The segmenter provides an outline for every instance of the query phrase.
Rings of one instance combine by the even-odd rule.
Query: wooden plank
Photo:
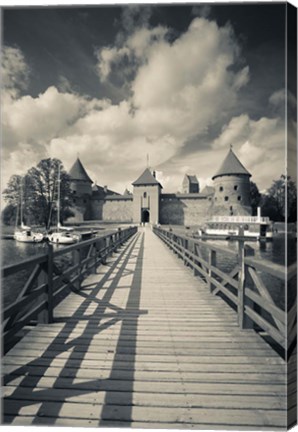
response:
[[[5,400],[4,420],[13,424],[26,424],[98,426],[129,426],[187,428],[205,428],[251,429],[282,428],[286,419],[285,362],[252,330],[242,331],[237,327],[236,316],[221,299],[211,296],[202,280],[193,278],[190,271],[149,231],[142,231],[119,255],[115,255],[95,274],[90,275],[84,282],[80,293],[72,293],[55,309],[55,316],[60,321],[49,326],[39,325],[30,331],[4,358]],[[295,391],[291,382],[289,392]]]
[[[157,407],[150,407],[150,411],[146,407],[138,406],[134,406],[129,410],[120,405],[110,405],[82,404],[78,411],[76,404],[68,402],[63,404],[55,402],[47,402],[44,407],[37,407],[33,405],[29,405],[22,407],[22,401],[16,400],[4,400],[4,410],[7,415],[17,415],[21,407],[22,409],[22,414],[33,416],[50,416],[84,419],[90,419],[97,420],[100,418],[108,420],[156,422],[167,422],[200,424],[202,422],[207,422],[210,424],[215,424],[228,425],[232,423],[245,426],[253,425],[256,426],[285,426],[285,419],[278,410],[271,410],[227,409],[214,409],[194,408],[185,410],[185,408]]]
[[[6,355],[4,365],[16,365],[20,366],[28,364],[33,364],[36,366],[65,366],[74,368],[95,369],[110,369],[113,364],[113,369],[139,370],[162,371],[171,371],[196,372],[194,371],[213,373],[215,369],[214,364],[209,364],[196,362],[190,363],[178,361],[168,362],[147,362],[140,359],[134,363],[123,361],[116,361],[112,358],[109,359],[105,357],[95,360],[91,359],[55,358],[49,358],[43,357],[37,358],[34,356],[14,356]],[[227,364],[221,363],[216,365],[216,371],[221,372],[255,374],[269,373],[286,374],[286,366],[278,364],[251,364],[239,363]],[[296,365],[292,365],[292,370],[296,371]]]
[[[218,372],[214,371],[210,373],[197,371],[193,372],[180,371],[180,373],[170,371],[138,370],[134,370],[133,376],[135,381],[180,382],[183,375],[183,382],[222,382],[231,383],[235,382],[244,383],[254,383],[258,384],[265,383],[272,384],[285,383],[285,374],[276,374],[268,373],[256,374],[252,373],[243,375],[232,372]],[[127,380],[131,379],[131,369],[126,370],[113,368],[112,373],[110,369],[81,369],[62,366],[62,367],[49,366],[48,367],[33,365],[20,367],[13,365],[3,365],[2,371],[6,374],[12,376],[29,376],[66,377],[93,379],[107,379],[111,378],[117,380]]]
[[[236,397],[228,395],[198,395],[181,393],[164,395],[156,393],[133,392],[131,395],[125,392],[109,392],[108,405],[122,405],[127,406],[131,404],[138,406],[181,407],[230,408],[261,409],[276,409],[274,410],[286,409],[286,398],[280,398],[278,399],[274,396],[262,396],[252,395],[254,396],[238,395]],[[67,402],[77,403],[81,404],[86,403],[100,404],[102,405],[106,403],[106,392],[96,392],[92,391],[87,393],[83,390],[72,389],[68,390],[54,388],[49,391],[40,389],[31,393],[24,386],[17,389],[11,385],[4,388],[3,396],[7,399],[16,399],[26,401],[44,401]]]
[[[221,364],[227,364],[231,365],[238,364],[261,364],[270,366],[271,364],[278,365],[284,364],[283,360],[279,357],[275,355],[271,357],[267,356],[259,357],[261,356],[243,355],[226,357],[224,354],[216,356],[204,355],[199,356],[190,354],[186,352],[184,355],[177,355],[175,359],[172,357],[156,354],[117,354],[117,362],[125,361],[130,362],[137,362],[141,360],[151,363],[157,362],[170,363],[184,363]],[[12,356],[33,356],[53,359],[57,357],[62,358],[68,358],[71,353],[68,351],[59,351],[52,349],[48,349],[43,352],[39,351],[41,350],[28,347],[19,348],[19,344],[8,353]],[[106,359],[110,357],[114,358],[114,350],[108,351],[106,352],[88,352],[83,352],[84,359],[93,360]],[[71,354],[72,359],[82,359],[82,352],[73,351]]]
[[[120,428],[127,427],[141,429],[178,429],[176,430],[185,429],[194,429],[194,423],[173,423],[164,422],[160,423],[156,422],[138,422],[132,421],[128,422],[124,421],[108,420],[87,420],[89,421],[78,419],[58,418],[23,416],[4,416],[4,423],[10,423],[15,426],[22,425],[48,426],[50,424],[59,427],[91,427],[95,428],[99,426],[109,428],[109,427]],[[210,429],[215,430],[222,430],[224,426],[213,424],[211,425],[207,423],[199,423],[199,429],[204,430]],[[234,430],[238,431],[240,430],[247,431],[248,427],[231,424],[227,426],[229,430]],[[261,427],[257,426],[250,426],[249,430],[259,431]],[[262,426],[262,430],[272,431],[272,426]],[[279,431],[284,431],[285,427],[274,426],[274,430]]]
[[[75,389],[88,391],[104,391],[131,392],[133,387],[133,392],[157,393],[159,394],[178,393],[182,391],[188,394],[232,395],[257,395],[281,397],[285,387],[284,383],[273,384],[265,383],[229,383],[223,382],[219,383],[213,382],[198,382],[194,383],[188,382],[173,382],[163,381],[165,382],[133,380],[133,378],[129,380],[108,379],[102,380],[95,378],[91,380],[82,378],[54,377],[41,377],[37,380],[35,376],[29,376],[24,377],[20,376],[12,376],[7,383],[11,386],[36,389],[43,388]]]

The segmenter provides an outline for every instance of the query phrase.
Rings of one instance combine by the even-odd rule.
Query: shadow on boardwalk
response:
[[[5,411],[4,423],[12,423],[17,416],[26,413],[35,414],[31,424],[40,424],[42,417],[46,416],[46,424],[55,424],[57,417],[62,416],[65,409],[64,404],[71,396],[79,396],[99,391],[106,392],[98,422],[100,426],[103,420],[110,415],[113,392],[105,384],[105,380],[113,380],[119,359],[119,349],[128,331],[130,336],[130,347],[126,362],[128,376],[125,385],[125,418],[129,419],[131,415],[137,331],[139,315],[148,312],[139,310],[144,246],[144,233],[139,233],[122,248],[116,259],[107,264],[109,268],[99,282],[95,285],[90,294],[85,293],[90,289],[90,285],[85,285],[77,295],[84,299],[70,318],[66,316],[58,318],[55,322],[65,322],[42,354],[25,365],[13,368],[11,372],[5,376],[4,382],[6,386],[17,386],[4,401],[3,413]],[[120,322],[121,326],[110,374],[106,379],[77,379],[78,372],[83,368],[82,364],[95,336]],[[113,296],[117,289],[123,289],[123,285],[119,286],[119,281],[130,273],[132,277],[126,307],[122,308],[113,303]],[[62,353],[67,353],[66,359],[57,376],[53,378],[53,374],[42,383],[56,358],[60,359]],[[86,323],[83,332],[78,336],[72,339],[72,334],[76,329],[78,322]],[[111,283],[100,300],[97,296],[107,282]],[[93,314],[88,314],[88,309],[91,305]],[[98,375],[98,369],[94,369],[93,376]],[[104,353],[110,353],[107,346]],[[36,410],[36,401],[40,402]],[[76,407],[80,411],[81,405]],[[131,425],[128,420],[127,426]],[[75,405],[71,404],[74,410]]]

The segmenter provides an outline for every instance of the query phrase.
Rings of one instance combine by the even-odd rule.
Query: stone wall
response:
[[[187,195],[163,194],[165,195],[161,195],[160,212],[160,224],[186,225],[188,226],[204,224],[208,217],[208,209],[210,205],[210,202],[206,196],[200,196],[198,193],[196,197],[187,197]]]
[[[106,198],[103,203],[102,210],[102,220],[109,222],[133,222],[133,202],[132,197],[125,198],[121,197],[118,199],[112,199]]]

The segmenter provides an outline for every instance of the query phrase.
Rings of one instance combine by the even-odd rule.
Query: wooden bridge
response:
[[[153,428],[236,429],[284,429],[295,422],[296,409],[295,370],[295,353],[285,361],[256,331],[264,330],[286,353],[293,343],[286,335],[286,316],[273,303],[254,266],[253,258],[242,255],[236,268],[226,275],[216,267],[216,249],[210,249],[209,259],[205,260],[198,247],[200,242],[156,228],[153,233],[149,228],[130,228],[102,238],[67,247],[33,259],[33,270],[15,302],[3,310],[5,353],[2,363],[4,387],[3,423],[17,425],[102,426]],[[15,266],[6,267],[3,272],[4,279],[28,266],[28,261]],[[258,293],[245,287],[249,269],[259,289]],[[67,253],[72,259],[66,270],[61,270],[61,257]],[[263,307],[272,314],[270,319],[260,315],[260,298],[264,298]],[[11,348],[11,341],[22,331],[22,338]],[[294,330],[293,311],[289,319]],[[236,311],[231,308],[233,301],[237,303]],[[168,248],[174,249],[180,260]],[[278,268],[272,270],[278,276]],[[228,303],[222,299],[225,293]]]

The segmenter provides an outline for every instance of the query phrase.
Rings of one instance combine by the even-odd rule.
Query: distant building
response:
[[[199,183],[197,178],[196,175],[187,175],[187,173],[184,177],[182,185],[182,193],[186,194],[189,193],[199,193]]]
[[[123,223],[140,223],[190,225],[202,224],[213,215],[246,215],[251,214],[250,195],[250,179],[251,175],[241,163],[231,148],[219,169],[213,177],[213,186],[205,186],[201,193],[196,175],[184,175],[182,193],[162,193],[162,186],[156,178],[155,173],[148,168],[133,182],[133,194],[126,189],[123,196],[111,190],[106,186],[92,185],[92,181],[88,175],[80,160],[77,159],[70,171],[74,217],[71,220],[80,221],[89,219]]]

